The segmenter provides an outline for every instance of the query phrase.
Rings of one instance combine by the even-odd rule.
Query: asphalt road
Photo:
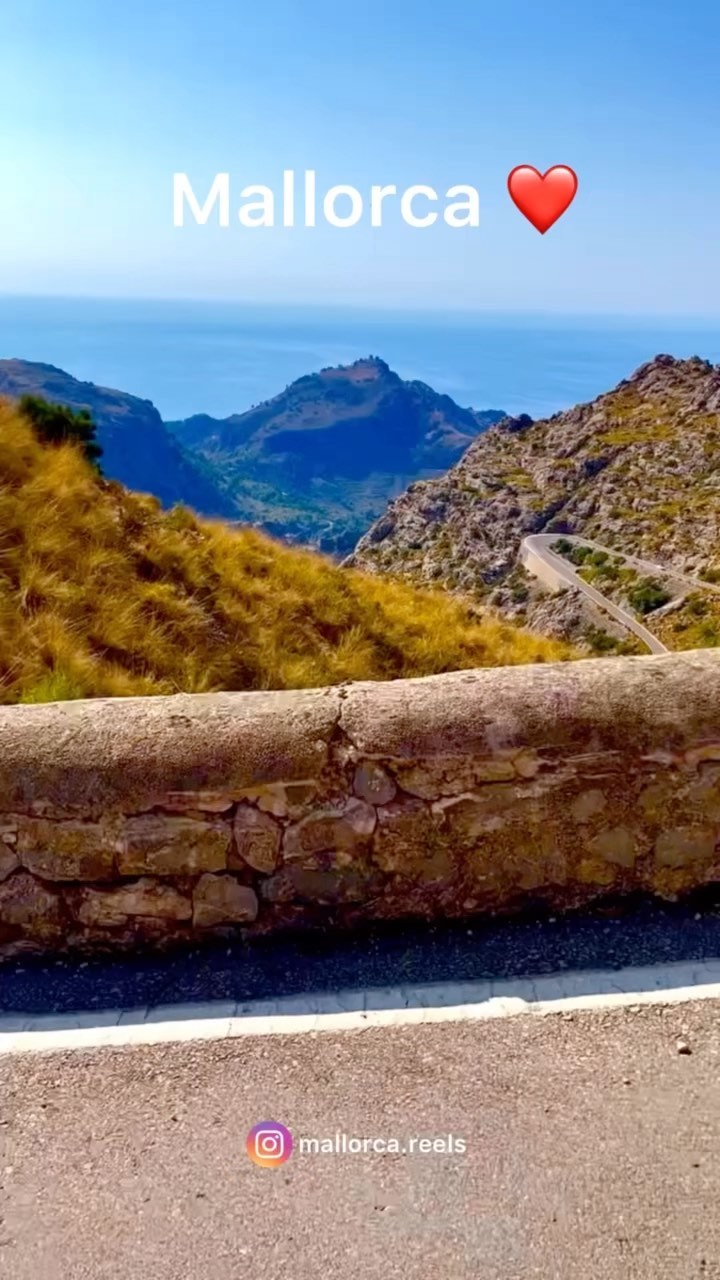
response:
[[[572,543],[589,546],[594,549],[607,552],[610,556],[621,555],[626,565],[633,567],[650,576],[657,575],[669,578],[694,590],[701,590],[720,595],[720,585],[710,583],[679,571],[668,565],[662,565],[607,546],[590,539],[576,535],[568,534],[559,535],[554,534],[551,541],[557,541],[558,537],[563,537]],[[547,537],[550,542],[550,535],[541,535]]]
[[[24,959],[0,965],[0,1014],[62,1014],[80,1010],[131,1009],[147,1005],[201,1003],[213,1000],[254,1001],[309,993],[510,978],[583,970],[611,969],[695,961],[720,956],[720,900],[717,894],[706,891],[681,904],[631,899],[604,903],[594,908],[554,917],[547,912],[506,921],[489,919],[439,924],[407,921],[345,933],[305,932],[290,936],[180,950],[173,953],[51,961]]]
[[[638,637],[647,647],[652,654],[668,653],[667,647],[658,639],[629,612],[609,599],[581,577],[569,561],[551,550],[551,546],[562,535],[531,535],[523,540],[523,548],[531,552],[551,568],[570,586],[577,588],[624,627]],[[655,566],[655,571],[661,571],[659,566]],[[584,538],[576,540],[584,542]]]
[[[13,1057],[0,1060],[0,1273],[5,1280],[235,1280],[254,1273],[266,1280],[393,1280],[531,1280],[719,1280],[720,1271],[720,1023],[715,1002],[698,1004],[413,1027]],[[444,1138],[444,1152],[300,1154],[300,1139],[338,1134],[359,1138]],[[295,1152],[276,1169],[257,1168],[246,1155],[246,1135],[256,1121],[285,1123],[294,1135]],[[465,1141],[466,1151],[449,1154],[448,1134]]]

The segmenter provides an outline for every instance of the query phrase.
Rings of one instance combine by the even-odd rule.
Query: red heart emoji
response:
[[[550,167],[543,176],[533,166],[521,165],[513,169],[508,178],[508,191],[515,205],[540,233],[544,234],[568,208],[574,199],[578,185],[577,176],[571,168],[561,165]]]

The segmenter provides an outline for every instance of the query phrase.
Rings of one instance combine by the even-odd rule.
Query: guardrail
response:
[[[643,890],[670,897],[720,877],[720,654],[713,650],[452,673],[423,679],[305,691],[117,699],[0,708],[0,948],[5,950],[128,947],[232,932],[318,925],[344,927],[360,919],[509,912],[540,902],[570,908],[602,894]]]

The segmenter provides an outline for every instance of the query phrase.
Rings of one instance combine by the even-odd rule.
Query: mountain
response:
[[[316,686],[351,679],[388,679],[484,665],[539,661],[568,656],[567,648],[520,630],[450,597],[342,569],[321,556],[275,543],[258,531],[203,521],[181,505],[166,513],[155,498],[133,493],[97,474],[77,443],[43,444],[17,406],[0,400],[0,702],[57,700],[78,697]]]
[[[347,552],[390,499],[414,479],[436,475],[456,461],[479,434],[504,416],[501,411],[476,412],[459,406],[420,381],[404,381],[379,358],[371,357],[302,377],[272,399],[247,411],[221,420],[202,415],[166,424],[183,446],[212,466],[215,474],[222,473],[225,490],[234,502],[237,519],[262,525],[271,532],[333,552]]]
[[[181,502],[209,515],[226,516],[232,514],[232,504],[206,473],[201,462],[189,458],[166,428],[152,403],[123,392],[80,381],[52,365],[12,359],[0,361],[0,395],[16,399],[27,393],[65,404],[75,409],[88,408],[98,429],[98,438],[103,450],[102,465],[105,474],[136,490],[154,494],[166,507]]]
[[[572,592],[552,597],[538,590],[517,563],[521,540],[530,533],[571,533],[706,581],[720,581],[720,368],[696,357],[687,361],[660,354],[615,388],[595,400],[536,423],[526,416],[505,419],[480,436],[445,476],[411,486],[393,502],[362,539],[347,563],[364,569],[399,575],[416,582],[438,584],[490,600],[513,616],[571,638],[598,620]],[[673,624],[681,648],[696,634],[678,617]],[[706,618],[704,643],[718,643]],[[691,608],[716,612],[716,604],[707,601]]]

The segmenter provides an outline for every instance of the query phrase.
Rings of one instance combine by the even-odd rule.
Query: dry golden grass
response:
[[[164,513],[156,501],[100,479],[74,445],[43,446],[13,407],[0,401],[0,702],[42,701],[81,697],[311,686],[358,679],[387,679],[478,666],[554,660],[571,656],[565,647],[492,618],[481,618],[459,600],[360,573],[342,570],[319,556],[283,546],[258,533],[202,520],[181,507]]]

